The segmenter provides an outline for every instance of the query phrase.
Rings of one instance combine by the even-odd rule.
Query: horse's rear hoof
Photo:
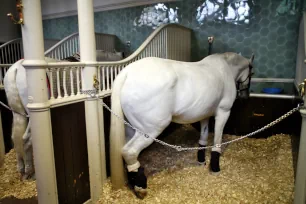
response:
[[[141,166],[138,170],[138,172],[128,172],[128,184],[131,189],[135,192],[135,195],[139,198],[143,199],[146,196],[147,192],[146,187],[147,189],[147,179],[144,173],[144,168],[142,167]]]
[[[211,156],[210,169],[213,174],[219,174],[220,170],[219,161],[220,157],[220,153],[215,151],[212,151],[211,154]]]
[[[27,173],[23,175],[22,178],[23,182],[25,180],[35,180],[36,178],[35,177],[35,173],[33,173],[27,174]]]
[[[136,194],[137,198],[144,199],[146,197],[147,193],[147,189],[143,189],[142,187],[135,186],[134,188],[135,196]]]

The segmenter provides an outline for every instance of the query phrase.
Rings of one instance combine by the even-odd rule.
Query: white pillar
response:
[[[4,138],[2,126],[2,122],[1,111],[0,109],[0,167],[2,166],[4,162],[5,152]]]
[[[98,100],[88,97],[85,103],[85,110],[87,138],[89,168],[90,180],[91,198],[93,203],[97,202],[97,201],[101,195],[102,186],[104,174],[102,166],[106,165],[101,162],[106,160],[101,158],[106,156],[101,153],[102,144],[100,138],[99,117]],[[93,90],[94,75],[97,75],[97,69],[94,65],[96,62],[96,46],[94,28],[94,21],[93,0],[77,0],[78,8],[78,21],[79,27],[80,49],[81,62],[87,63],[82,72],[83,79],[82,84],[82,90]]]
[[[305,204],[306,200],[306,110],[301,108],[300,112],[302,117],[302,126],[300,136],[298,159],[297,166],[295,183],[295,187],[294,191],[295,193],[294,200],[294,204]],[[304,96],[304,103],[306,106],[306,96]],[[306,80],[304,80],[305,86],[304,84],[304,88],[306,88]]]
[[[34,156],[34,160],[36,175],[36,183],[38,194],[38,203],[52,203],[57,204],[58,202],[55,166],[54,159],[53,144],[51,128],[50,110],[50,106],[48,102],[46,75],[45,67],[46,63],[44,59],[44,46],[42,25],[41,4],[40,0],[23,0],[24,10],[23,8],[24,20],[24,25],[22,26],[22,30],[24,54],[24,60],[23,65],[26,69],[27,76],[28,96],[28,105],[31,122],[31,130]]]

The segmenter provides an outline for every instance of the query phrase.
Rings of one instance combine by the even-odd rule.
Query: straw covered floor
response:
[[[35,181],[31,180],[27,181],[22,181],[21,182],[19,173],[17,171],[17,167],[16,154],[13,148],[10,152],[5,155],[5,159],[4,164],[0,169],[0,200],[4,198],[13,197],[20,199],[32,198],[37,196],[36,186]]]
[[[148,204],[153,203],[169,203],[173,204],[180,203],[214,203],[212,204],[224,203],[293,203],[294,176],[291,138],[289,135],[280,135],[272,136],[266,139],[256,139],[248,138],[231,144],[224,147],[220,160],[221,172],[218,176],[210,174],[208,168],[210,156],[209,150],[206,155],[207,164],[205,167],[197,165],[196,151],[184,152],[178,152],[156,143],[154,143],[142,152],[139,157],[140,162],[145,168],[146,174],[148,177],[148,195],[142,200],[136,198],[134,194],[127,188],[120,190],[113,190],[109,180],[104,186],[102,194],[99,203],[112,203],[121,204],[144,203]],[[13,149],[6,156],[4,166],[0,168],[0,200],[5,197],[14,197],[22,199],[29,198],[37,196],[35,181],[20,181],[18,173],[16,169],[16,157]],[[188,125],[171,127],[160,136],[162,140],[170,143],[185,146],[196,146],[199,138],[199,133],[192,127]],[[236,138],[235,136],[224,135],[223,142]],[[208,142],[212,143],[212,134]]]
[[[294,181],[294,175],[292,154],[291,139],[290,135],[283,135],[281,134],[272,136],[266,139],[259,139],[249,138],[227,145],[223,150],[220,160],[221,173],[218,176],[210,174],[208,168],[210,157],[210,151],[206,155],[207,164],[205,167],[197,165],[196,155],[196,151],[184,152],[179,152],[167,148],[155,143],[142,152],[139,158],[140,162],[145,168],[148,179],[148,195],[142,200],[136,198],[134,194],[127,188],[120,190],[113,190],[109,181],[105,184],[99,203],[144,203],[148,204],[152,203],[169,203],[173,204],[180,203],[210,203],[214,204],[221,203],[292,203],[293,199]],[[173,131],[168,136],[163,138],[164,141],[184,146],[196,146],[199,138],[199,133],[190,126],[186,125]],[[235,136],[224,135],[223,142],[236,138]],[[212,135],[210,135],[210,145],[212,141]]]

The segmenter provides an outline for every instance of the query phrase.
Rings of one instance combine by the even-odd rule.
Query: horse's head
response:
[[[254,55],[253,53],[251,57],[249,60],[245,59],[245,58],[243,59],[247,60],[247,63],[240,63],[243,65],[241,69],[240,69],[241,71],[238,77],[237,84],[237,92],[238,98],[244,99],[248,99],[249,95],[249,91],[251,80],[252,75],[253,75],[252,71],[253,65]]]
[[[245,58],[239,54],[233,53],[225,53],[225,58],[230,65],[236,73],[237,90],[237,94],[238,98],[245,99],[249,98],[249,91],[252,73],[254,55],[253,53],[250,59]]]

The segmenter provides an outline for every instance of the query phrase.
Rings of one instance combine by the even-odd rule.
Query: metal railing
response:
[[[191,49],[191,29],[175,24],[168,24],[160,27],[153,32],[135,52],[128,57],[120,61],[110,62],[98,62],[98,79],[101,83],[99,92],[102,93],[106,91],[108,92],[111,91],[113,83],[116,77],[124,67],[136,61],[146,57],[155,57],[175,60],[182,61],[190,61]]]
[[[155,30],[144,42],[137,50],[128,57],[120,61],[102,62],[98,62],[90,66],[97,66],[98,80],[100,82],[99,91],[99,96],[101,97],[111,93],[113,84],[116,77],[127,65],[143,58],[148,57],[156,57],[181,61],[190,61],[191,45],[191,30],[185,27],[175,24],[167,24]],[[82,81],[81,72],[82,68],[87,64],[76,62],[73,63],[69,62],[57,62],[55,63],[48,63],[47,71],[51,87],[50,100],[52,105],[58,105],[72,102],[86,96],[80,93]]]
[[[22,40],[23,39],[19,38],[7,42],[0,46],[0,88],[3,88],[3,80],[6,73],[9,67],[14,63],[20,59],[23,58],[23,53]]]
[[[6,73],[9,67],[17,61],[23,58],[23,54],[22,39],[18,38],[10,41],[0,46],[0,89],[4,88],[3,87],[3,80]],[[61,60],[71,56],[79,51],[79,33],[73,33],[60,41],[53,46],[45,52],[45,56],[48,57],[59,60]],[[95,33],[96,43],[96,50],[102,50],[112,52],[115,50],[116,38],[118,38],[114,35],[99,33]]]
[[[48,57],[59,60],[61,60],[71,56],[76,53],[79,52],[79,33],[73,33],[57,43],[45,52],[45,56]],[[96,49],[99,50],[103,50],[112,52],[115,48],[115,44],[116,36],[114,35],[99,33],[95,33],[96,43]]]

